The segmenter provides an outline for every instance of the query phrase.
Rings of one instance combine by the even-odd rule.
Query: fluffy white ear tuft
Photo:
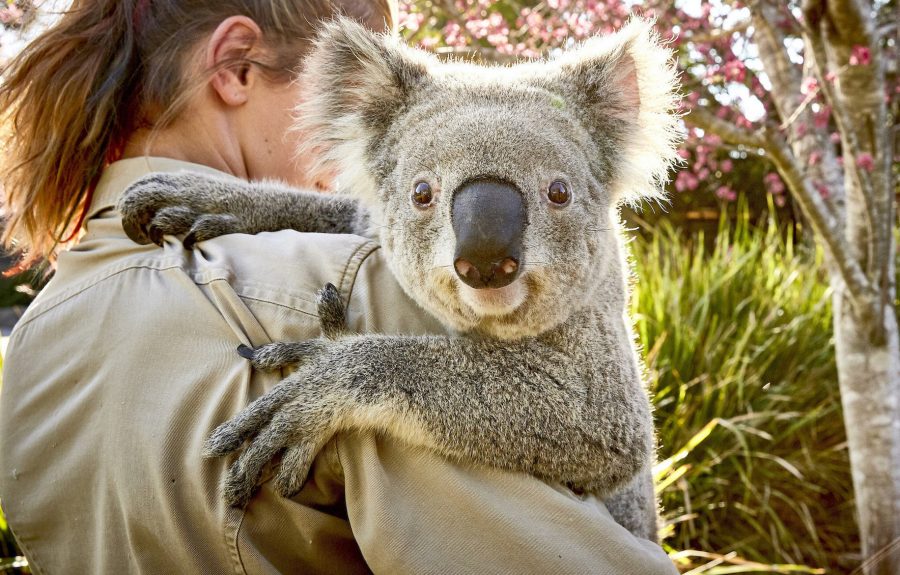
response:
[[[302,92],[301,102],[297,107],[295,129],[300,131],[302,144],[298,154],[311,153],[317,160],[312,169],[326,172],[337,171],[340,189],[366,200],[372,200],[377,187],[376,177],[379,171],[372,166],[378,147],[396,116],[403,112],[413,92],[429,79],[427,70],[433,59],[423,52],[411,49],[395,36],[375,33],[348,18],[341,17],[323,25],[312,51],[307,58],[299,81]]]
[[[561,68],[561,79],[570,87],[568,96],[581,106],[589,130],[600,148],[616,155],[613,194],[617,201],[634,204],[644,198],[665,199],[664,185],[668,180],[670,168],[679,160],[676,148],[682,137],[678,124],[677,104],[680,97],[677,75],[670,50],[662,44],[650,21],[634,17],[627,25],[614,34],[589,40],[554,60]]]

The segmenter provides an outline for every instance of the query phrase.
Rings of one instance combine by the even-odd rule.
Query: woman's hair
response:
[[[365,22],[382,21],[392,27],[394,3],[390,0],[76,0],[58,22],[32,42],[5,68],[0,86],[0,137],[2,141],[0,171],[4,197],[3,245],[22,255],[22,270],[45,258],[53,260],[58,246],[71,240],[80,228],[93,189],[104,166],[120,157],[125,140],[138,127],[158,128],[179,115],[192,85],[198,85],[198,79],[190,79],[189,59],[201,41],[225,19],[239,14],[253,19],[261,29],[267,62],[256,62],[269,74],[288,80],[314,35],[317,22],[341,13]]]

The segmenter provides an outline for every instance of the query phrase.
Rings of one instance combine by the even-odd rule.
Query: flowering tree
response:
[[[409,40],[442,54],[457,54],[495,62],[510,62],[519,57],[536,57],[622,25],[633,10],[657,18],[658,30],[676,50],[685,88],[687,144],[681,152],[687,163],[674,180],[675,191],[692,191],[705,186],[726,202],[736,195],[726,176],[742,160],[764,157],[771,167],[761,183],[780,205],[788,192],[800,208],[826,254],[826,266],[833,289],[834,328],[839,377],[866,568],[869,573],[900,573],[900,351],[895,310],[894,178],[894,129],[897,62],[895,1],[831,0],[745,0],[624,2],[609,0],[484,1],[433,0],[402,5],[402,25]]]

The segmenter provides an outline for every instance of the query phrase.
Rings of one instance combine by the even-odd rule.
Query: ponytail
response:
[[[2,131],[0,177],[3,183],[5,224],[2,238],[4,245],[25,256],[23,268],[52,253],[59,244],[69,241],[89,201],[89,196],[107,160],[113,160],[130,128],[131,95],[137,92],[140,67],[134,41],[134,0],[112,0],[101,2],[77,0],[58,25],[48,30],[23,50],[5,70],[0,90],[0,124]]]
[[[178,116],[186,92],[183,69],[188,51],[226,17],[243,14],[257,22],[274,59],[272,69],[293,69],[314,34],[314,24],[339,12],[371,21],[373,9],[391,27],[394,3],[388,0],[135,0],[76,0],[56,25],[44,32],[8,64],[0,81],[0,169],[3,192],[3,245],[23,257],[17,269],[24,270],[44,259],[54,260],[57,250],[75,238],[90,204],[92,192],[105,165],[120,158],[125,142],[134,129],[145,125],[160,128],[164,121]]]

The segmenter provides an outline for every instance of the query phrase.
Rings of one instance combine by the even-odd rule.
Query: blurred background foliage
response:
[[[670,201],[625,214],[634,239],[629,244],[636,271],[631,309],[637,339],[646,357],[649,386],[655,397],[660,462],[655,469],[664,514],[663,545],[682,570],[693,575],[756,572],[809,573],[851,573],[859,564],[860,552],[832,341],[830,293],[820,250],[816,249],[800,215],[768,161],[753,151],[725,145],[715,137],[692,131],[681,153],[686,165],[669,183]],[[718,85],[721,96],[746,99],[729,121],[752,123],[754,109],[767,106],[764,74],[754,69],[752,58],[728,41],[746,32],[733,16],[742,9],[741,1],[609,2],[552,0],[500,1],[427,0],[401,3],[401,33],[411,42],[441,55],[494,63],[544,55],[583,37],[620,27],[633,9],[656,8],[673,34],[707,43],[704,51],[692,51],[679,44],[679,64],[684,70],[703,61],[706,86],[686,88],[695,103]],[[33,2],[0,2],[0,54],[9,54],[11,40],[29,32],[40,15]],[[0,306],[26,305],[36,278],[20,277],[0,280]],[[8,528],[0,519],[0,572],[23,572],[23,563]],[[883,17],[897,13],[894,0],[876,3]],[[896,66],[890,70],[896,91]]]

